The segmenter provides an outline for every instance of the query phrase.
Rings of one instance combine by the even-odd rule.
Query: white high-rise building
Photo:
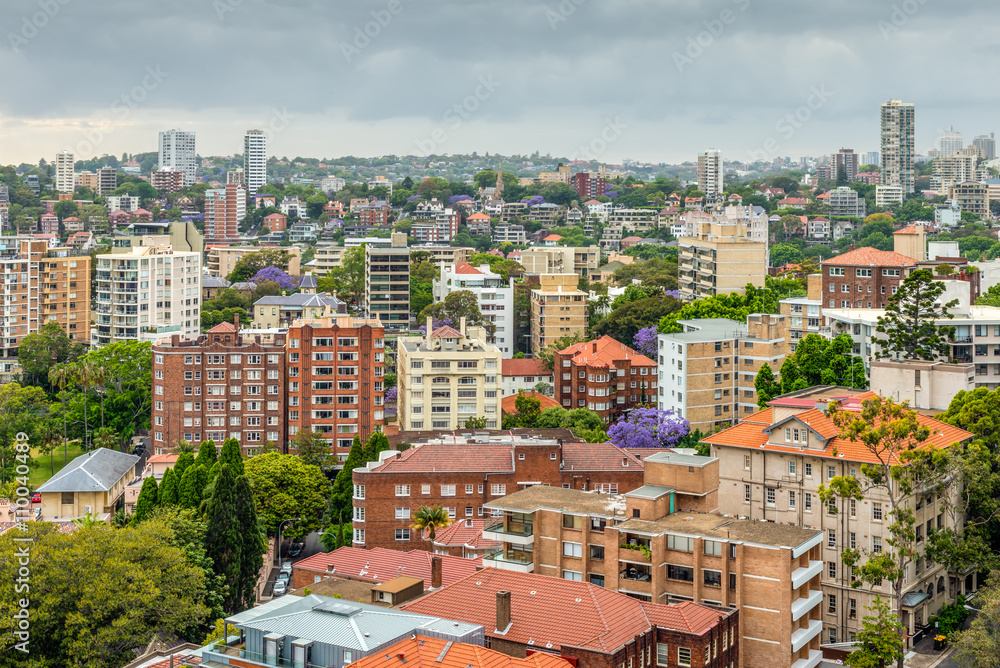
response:
[[[881,105],[881,152],[882,164],[881,181],[883,186],[899,186],[904,197],[914,191],[914,134],[915,108],[912,103],[904,103],[899,100],[890,100]]]
[[[496,329],[493,337],[486,342],[495,345],[504,359],[511,359],[515,351],[515,320],[513,279],[505,283],[500,275],[492,272],[487,264],[475,268],[467,263],[460,263],[456,265],[446,265],[441,268],[441,278],[433,280],[433,293],[435,302],[443,302],[449,293],[460,290],[467,290],[475,294],[479,307],[484,319],[494,324]]]
[[[880,158],[879,151],[869,151],[865,153],[864,160],[863,164],[868,165],[874,165],[878,166],[880,163]]]
[[[941,134],[939,141],[940,153],[942,157],[950,156],[959,151],[965,148],[962,132],[954,131],[953,128]]]
[[[249,195],[254,195],[260,187],[266,184],[267,175],[266,170],[267,161],[266,146],[266,134],[260,130],[248,130],[245,135],[244,142],[244,176],[247,189]]]
[[[993,160],[996,156],[996,144],[994,134],[992,133],[989,135],[981,135],[974,138],[973,145],[979,152],[979,157],[985,160]]]
[[[75,169],[74,154],[68,151],[62,151],[56,155],[55,166],[55,184],[57,192],[73,193],[75,185]]]
[[[190,186],[196,184],[197,168],[195,141],[195,133],[171,129],[172,130],[159,132],[159,148],[158,161],[160,169],[169,167],[184,173],[184,186]]]
[[[698,154],[698,171],[699,189],[705,194],[706,200],[717,199],[723,192],[724,187],[723,180],[723,162],[721,151],[714,149]]]

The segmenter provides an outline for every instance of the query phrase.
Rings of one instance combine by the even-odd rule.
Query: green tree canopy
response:
[[[302,519],[293,524],[287,534],[300,537],[322,528],[322,520],[327,507],[330,484],[318,467],[305,464],[296,456],[271,452],[256,456],[248,460],[245,465],[246,475],[249,480],[261,522],[268,536],[276,536],[279,523],[285,519],[298,517]]]
[[[158,488],[155,476],[150,475],[144,480],[137,500],[133,517],[133,521],[138,523],[147,520],[158,505]]]
[[[660,333],[675,333],[681,331],[681,327],[676,321],[681,320],[708,318],[725,318],[745,323],[748,315],[755,313],[779,313],[779,299],[783,297],[765,289],[749,285],[745,288],[745,294],[730,293],[696,300],[682,306],[674,312],[660,319],[658,329]]]
[[[876,347],[875,356],[880,359],[890,357],[912,360],[926,360],[931,361],[951,356],[950,342],[954,339],[955,328],[951,326],[938,326],[937,321],[954,318],[950,310],[958,304],[958,300],[953,300],[943,305],[936,302],[944,290],[944,284],[935,280],[929,270],[917,270],[910,274],[903,282],[895,294],[891,296],[885,310],[885,315],[878,317],[876,331],[885,336]]]
[[[17,349],[18,362],[20,367],[20,383],[40,387],[47,391],[53,391],[49,381],[49,369],[55,365],[74,362],[85,353],[85,344],[71,341],[61,326],[56,322],[47,322],[38,332],[27,335],[21,342]]]
[[[274,267],[287,272],[291,256],[287,250],[272,248],[266,248],[242,256],[236,263],[232,271],[227,278],[231,283],[248,281],[261,270],[268,267]]]
[[[422,310],[417,320],[421,323],[425,323],[428,317],[443,321],[450,321],[457,330],[461,317],[466,318],[466,326],[484,326],[488,337],[493,337],[496,328],[495,324],[484,319],[479,307],[478,298],[471,290],[457,290],[448,294],[443,302],[433,303]]]
[[[205,546],[208,556],[212,559],[215,573],[221,576],[229,586],[224,602],[224,608],[227,613],[239,612],[254,605],[254,589],[263,561],[264,543],[258,529],[255,501],[245,476],[235,476],[230,464],[223,464],[214,485],[213,492],[207,501],[205,516],[207,526]]]

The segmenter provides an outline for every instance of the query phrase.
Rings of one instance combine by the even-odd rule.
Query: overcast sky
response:
[[[729,159],[826,154],[845,146],[859,151],[878,150],[880,103],[892,97],[916,103],[917,153],[933,147],[940,132],[953,124],[966,138],[996,130],[995,73],[1000,70],[1000,3],[984,0],[844,0],[828,3],[783,0],[565,0],[545,3],[520,0],[93,0],[5,0],[0,62],[4,86],[0,101],[0,164],[33,162],[67,148],[80,157],[156,150],[159,129],[195,130],[200,155],[238,154],[246,128],[269,129],[269,155],[322,157],[472,152],[533,153],[622,161],[681,162],[712,146]]]

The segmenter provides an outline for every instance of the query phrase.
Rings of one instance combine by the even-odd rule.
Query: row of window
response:
[[[208,354],[204,356],[206,364],[226,364],[226,354]],[[245,354],[247,365],[261,365],[263,357],[261,354]],[[185,355],[184,364],[202,364],[202,355],[198,354],[196,355]],[[243,355],[232,353],[228,355],[230,364],[242,364]],[[280,354],[267,354],[267,364],[277,364],[280,360]],[[157,354],[154,361],[158,364],[163,364],[165,357],[161,354]]]
[[[313,347],[330,347],[334,345],[332,337],[313,337]],[[337,337],[337,345],[344,347],[356,347],[359,340],[355,337]],[[372,348],[384,348],[384,339],[380,338],[376,338],[372,340]],[[300,348],[300,338],[293,338],[289,340],[289,348]]]
[[[855,268],[855,277],[872,277],[874,271],[870,268]],[[900,269],[887,269],[883,268],[881,272],[882,276],[891,277],[900,277]],[[844,276],[846,275],[844,267],[829,267],[829,276]]]
[[[395,486],[395,496],[400,497],[411,496],[411,485],[407,484],[399,484]],[[457,485],[453,484],[440,485],[440,496],[456,496]],[[490,484],[490,494],[493,496],[502,496],[506,495],[506,484]],[[479,484],[478,486],[468,483],[465,487],[465,495],[473,494],[473,489],[477,487],[480,495],[484,490],[484,484]],[[421,484],[421,495],[430,495],[431,491],[432,485],[428,484]]]

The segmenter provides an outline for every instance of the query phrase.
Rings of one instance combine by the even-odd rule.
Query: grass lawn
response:
[[[32,449],[31,453],[33,460],[39,465],[32,468],[29,474],[29,481],[31,489],[36,489],[53,475],[49,455],[41,455],[36,449]],[[54,461],[54,470],[57,474],[64,466],[64,451],[62,445],[51,454]],[[67,462],[71,462],[77,456],[81,455],[83,451],[79,441],[69,442]]]

